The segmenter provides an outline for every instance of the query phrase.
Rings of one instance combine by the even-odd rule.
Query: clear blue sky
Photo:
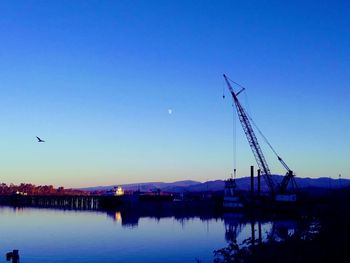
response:
[[[301,177],[314,177],[325,176],[350,178],[349,106],[350,92],[350,5],[348,1],[91,1],[12,1],[0,1],[0,119],[1,125],[0,182],[12,183],[52,184],[56,186],[74,187],[152,181],[171,181],[189,179],[202,181],[228,178],[232,169],[232,107],[228,96],[223,100],[223,72],[246,87],[247,91],[241,95],[242,102],[266,136],[292,169]],[[256,164],[241,128],[237,122],[237,160],[239,177],[247,175],[251,164]],[[284,173],[283,169],[267,149],[263,147],[273,173]],[[38,144],[35,136],[41,137],[47,142]]]

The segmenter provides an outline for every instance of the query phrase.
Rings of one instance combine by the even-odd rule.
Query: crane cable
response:
[[[278,154],[276,150],[273,147],[265,136],[258,127],[257,125],[247,112],[246,113],[246,114],[249,119],[253,125],[265,142],[270,148],[276,156],[279,161],[289,173],[291,171],[287,164],[284,161]],[[296,188],[297,187],[296,182],[293,181],[293,185],[294,183]]]
[[[233,121],[233,150],[233,173],[234,179],[236,179],[237,163],[237,151],[236,134],[236,118],[235,109],[234,105],[232,105],[233,115],[232,113]]]
[[[246,110],[246,114],[253,125],[259,133],[265,142],[270,148],[278,158],[280,158],[278,154],[264,135],[258,127],[254,121],[250,116]],[[231,82],[240,87],[245,89],[245,87],[236,82],[231,79],[227,77]],[[246,95],[246,98],[245,96],[248,106],[249,106],[248,100]]]
[[[233,116],[232,125],[232,134],[233,138],[232,143],[232,151],[233,157],[232,155],[233,167],[233,173],[231,174],[231,178],[233,176],[234,179],[236,179],[237,163],[237,157],[236,151],[237,153],[236,140],[236,121],[235,106],[236,105],[232,104],[232,118]],[[223,81],[223,91],[222,98],[225,99],[225,81]],[[239,85],[238,83],[235,84]]]
[[[259,133],[265,142],[270,148],[278,158],[280,158],[278,154],[275,149],[274,149],[270,143],[258,127],[254,121],[246,111],[246,114],[251,122],[252,122],[253,125]]]
[[[227,79],[236,85],[244,89],[245,89],[245,87],[234,81],[228,77],[226,76]]]
[[[222,98],[225,99],[225,82],[223,79],[222,84],[223,89]]]

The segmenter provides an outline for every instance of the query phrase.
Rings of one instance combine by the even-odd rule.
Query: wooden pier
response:
[[[100,203],[100,196],[43,196],[37,195],[33,196],[21,195],[13,195],[11,196],[0,196],[0,203],[4,205],[24,206],[39,207],[49,207],[69,209],[80,209],[95,210],[99,209]]]

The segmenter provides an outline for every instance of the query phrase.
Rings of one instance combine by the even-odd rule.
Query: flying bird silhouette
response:
[[[38,142],[46,142],[37,136],[36,137],[38,140]]]

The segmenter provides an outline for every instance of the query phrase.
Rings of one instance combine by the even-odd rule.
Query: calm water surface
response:
[[[240,242],[251,236],[252,230],[251,224],[241,223],[236,215],[229,215],[222,218],[215,218],[203,220],[197,217],[186,219],[176,219],[172,217],[157,218],[147,217],[138,218],[131,223],[126,221],[120,212],[111,213],[90,211],[69,211],[50,209],[22,208],[0,207],[0,254],[2,262],[6,253],[15,249],[19,249],[21,263],[62,262],[146,262],[196,262],[196,258],[202,262],[213,262],[213,250],[227,246],[229,239],[236,238]],[[261,224],[261,232],[266,236],[271,229],[271,223],[266,222]]]

